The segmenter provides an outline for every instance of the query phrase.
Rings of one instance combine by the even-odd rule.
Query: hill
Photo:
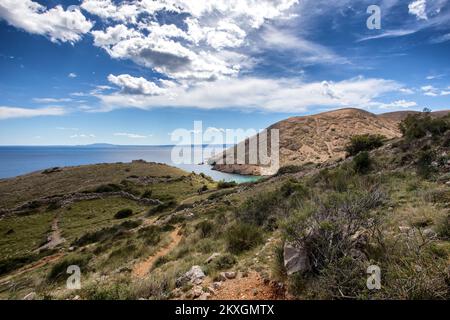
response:
[[[65,168],[55,168],[15,178],[0,181],[3,211],[0,218],[0,299],[325,299],[449,299],[450,215],[450,119],[432,120],[420,114],[403,125],[404,136],[392,139],[372,150],[359,152],[340,161],[296,166],[252,183],[236,184],[214,182],[204,175],[190,174],[169,166],[141,161]],[[66,288],[67,266],[78,265],[82,271],[81,289],[73,290]],[[367,287],[367,267],[376,265],[382,270],[381,290],[372,290]]]
[[[280,140],[280,167],[291,165],[302,165],[308,163],[315,163],[332,162],[345,157],[345,146],[353,135],[360,134],[380,134],[389,139],[401,136],[398,127],[398,123],[409,114],[415,112],[400,112],[378,115],[359,109],[347,108],[309,116],[293,117],[279,122],[266,129],[278,129]],[[255,165],[221,164],[215,164],[213,168],[220,171],[234,173],[258,175],[270,175],[275,173],[262,166]],[[217,163],[222,155],[218,155],[210,159],[210,163]],[[248,145],[248,140],[240,143]]]

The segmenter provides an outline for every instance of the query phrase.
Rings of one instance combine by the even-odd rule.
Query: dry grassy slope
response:
[[[161,164],[136,161],[132,163],[124,163],[102,164],[61,168],[59,171],[46,174],[41,171],[36,172],[10,179],[0,179],[0,208],[9,208],[30,200],[46,196],[82,191],[102,184],[113,183],[118,183],[130,176],[148,176],[159,177],[168,175],[176,177],[188,174],[180,169]]]
[[[398,123],[410,112],[395,112],[382,115],[377,115],[363,110],[348,108],[308,116],[294,117],[281,121],[269,127],[268,129],[279,129],[280,139],[280,166],[291,165],[289,164],[300,165],[310,162],[315,163],[320,163],[345,157],[345,152],[344,148],[351,136],[365,133],[385,135],[388,139],[400,136],[398,128]],[[214,168],[219,171],[240,173],[243,174],[274,174],[262,167],[249,165],[221,165],[217,164]]]

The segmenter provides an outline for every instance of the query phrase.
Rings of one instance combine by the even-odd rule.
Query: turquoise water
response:
[[[101,163],[130,162],[133,160],[142,159],[148,161],[164,163],[178,167],[189,172],[203,173],[210,176],[215,180],[235,181],[240,183],[244,182],[255,181],[258,177],[224,173],[212,170],[210,166],[205,164],[201,165],[195,164],[174,164],[171,160],[171,146],[109,146],[105,147],[85,146],[21,146],[5,146],[0,148],[0,178],[8,178],[48,168],[55,167],[74,166]]]

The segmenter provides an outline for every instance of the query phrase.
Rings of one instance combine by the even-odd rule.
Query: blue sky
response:
[[[260,129],[290,116],[309,114],[346,107],[355,107],[378,113],[400,110],[450,109],[450,0],[402,0],[366,1],[336,0],[331,4],[324,0],[262,0],[257,2],[244,0],[189,1],[177,0],[148,1],[144,0],[117,1],[107,0],[60,1],[0,0],[0,145],[67,145],[105,142],[120,144],[171,144],[169,133],[178,128],[192,129],[194,120],[202,120],[204,127]],[[368,29],[366,23],[370,15],[367,11],[369,5],[378,5],[381,11],[381,29]]]

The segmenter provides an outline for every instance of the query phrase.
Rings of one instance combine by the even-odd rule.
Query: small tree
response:
[[[349,143],[346,147],[346,150],[349,155],[353,156],[363,151],[369,151],[381,147],[386,137],[382,135],[362,134],[364,135],[356,135],[351,138]]]

